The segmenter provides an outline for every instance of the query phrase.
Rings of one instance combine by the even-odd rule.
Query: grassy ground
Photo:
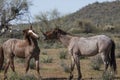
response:
[[[69,74],[70,73],[66,73],[63,69],[61,65],[63,62],[68,65],[70,64],[70,57],[71,56],[67,55],[67,59],[60,59],[59,56],[60,51],[64,51],[66,49],[62,48],[60,49],[41,49],[41,53],[40,57],[41,62],[40,64],[41,70],[40,70],[42,78],[44,79],[42,80],[66,80],[68,78]],[[81,65],[80,63],[83,79],[86,80],[101,80],[102,75],[104,68],[103,64],[99,71],[91,69],[90,62],[90,58],[84,58],[86,59],[81,59]],[[17,74],[21,75],[25,75],[25,71],[24,62],[23,63],[19,62],[17,61],[19,60],[15,60],[15,66]],[[120,58],[117,58],[117,67],[118,67],[117,69],[118,73],[115,77],[115,80],[120,80]],[[48,56],[51,58],[52,58],[52,59],[51,63],[45,63],[42,61],[44,57],[45,59],[47,55]],[[32,74],[36,76],[37,74],[35,70],[31,69],[30,69],[28,73],[29,74],[31,75]],[[77,71],[75,66],[74,75],[74,79],[76,80],[77,76]],[[10,68],[9,68],[8,72],[8,76],[11,76],[11,72],[12,72]],[[3,76],[3,70],[0,74],[0,79],[2,80]],[[44,52],[45,54],[42,53]],[[66,54],[68,54],[67,52]]]

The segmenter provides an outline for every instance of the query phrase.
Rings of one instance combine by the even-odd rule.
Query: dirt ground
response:
[[[40,65],[40,72],[43,80],[66,80],[68,78],[69,74],[70,73],[66,73],[61,66],[62,61],[63,62],[68,65],[70,65],[70,57],[68,53],[67,52],[68,56],[67,54],[67,59],[62,60],[62,59],[59,58],[59,55],[60,51],[66,50],[63,48],[61,49],[41,49],[40,60],[42,60],[42,58],[46,56],[50,56],[53,60],[52,63],[45,63],[41,62]],[[87,59],[81,59],[80,62],[81,69],[82,75],[82,79],[85,80],[101,80],[99,79],[103,76],[102,75],[104,69],[104,68],[103,64],[99,71],[97,70],[95,70],[91,69],[90,62],[90,58],[85,58]],[[23,75],[25,74],[25,70],[24,63],[18,63],[15,59],[15,67],[16,71],[18,74]],[[116,74],[114,80],[120,80],[120,58],[117,58],[117,76]],[[36,76],[37,74],[35,70],[32,69],[31,68],[27,74],[32,74]],[[76,80],[77,76],[77,71],[75,66],[74,75],[74,80]],[[3,76],[3,70],[0,74],[0,79],[2,80]],[[9,67],[8,74],[9,76],[11,71],[12,72],[10,68]],[[44,52],[48,53],[45,55],[41,54]]]

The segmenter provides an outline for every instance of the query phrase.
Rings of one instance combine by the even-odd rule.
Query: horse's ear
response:
[[[32,30],[33,29],[31,24],[30,29]]]
[[[55,28],[54,31],[57,32],[58,32],[59,28]]]
[[[23,33],[26,33],[26,30],[23,30]]]

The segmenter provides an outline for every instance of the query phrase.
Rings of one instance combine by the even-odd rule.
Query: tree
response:
[[[1,33],[0,31],[1,34],[9,29],[9,25],[11,25],[10,22],[14,20],[20,19],[24,14],[28,12],[28,7],[29,9],[30,2],[29,2],[26,0],[0,0],[0,27]]]
[[[45,31],[43,30],[48,30],[52,28],[59,27],[61,27],[62,21],[60,14],[60,12],[56,9],[53,10],[48,12],[42,12],[39,14],[35,16],[37,22],[39,22],[39,24],[42,30]]]

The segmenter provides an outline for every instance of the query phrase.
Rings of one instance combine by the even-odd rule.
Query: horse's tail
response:
[[[116,65],[115,52],[115,43],[112,39],[112,44],[110,57],[111,61],[110,59],[110,65],[113,69],[115,73],[116,72],[117,66]]]
[[[0,46],[0,72],[2,70],[4,59],[4,55],[2,46]]]

